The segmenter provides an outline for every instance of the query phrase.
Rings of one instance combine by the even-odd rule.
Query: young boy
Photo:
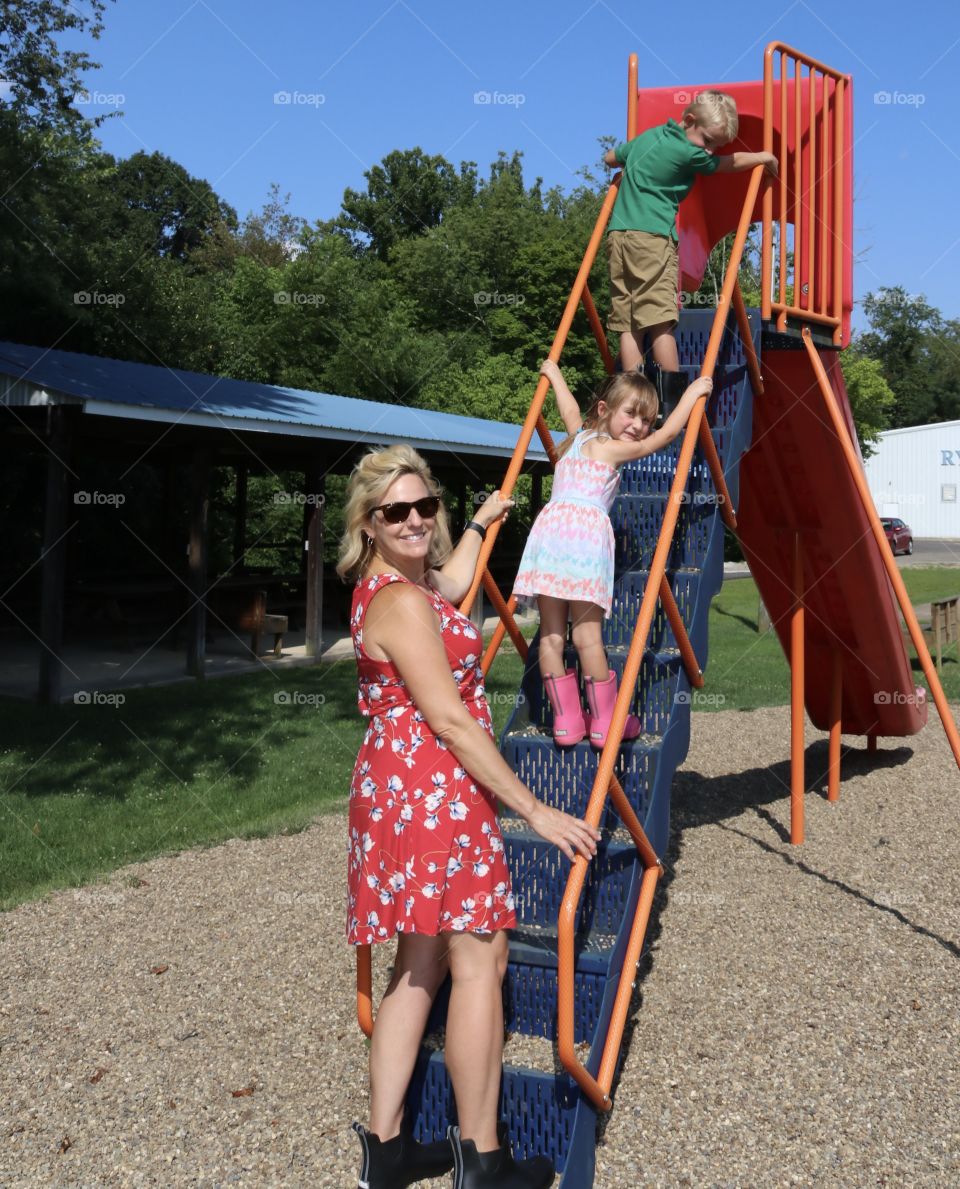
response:
[[[742,172],[761,164],[774,176],[777,172],[777,159],[772,154],[739,152],[715,157],[716,150],[730,143],[738,133],[738,118],[734,98],[714,90],[700,92],[684,110],[681,125],[672,119],[607,152],[603,161],[609,166],[623,166],[623,175],[611,219],[608,238],[611,296],[611,309],[608,330],[620,333],[620,360],[623,371],[635,370],[643,359],[644,335],[649,335],[654,359],[663,372],[678,372],[679,362],[673,330],[677,323],[678,274],[676,218],[679,204],[688,194],[698,173]]]

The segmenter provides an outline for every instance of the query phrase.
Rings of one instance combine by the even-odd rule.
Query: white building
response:
[[[899,517],[907,523],[917,538],[960,538],[960,504],[957,499],[960,488],[960,420],[937,424],[909,427],[884,432],[875,445],[876,453],[865,462],[865,472],[877,511],[882,516]]]

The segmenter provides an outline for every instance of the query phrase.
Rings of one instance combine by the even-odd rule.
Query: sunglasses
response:
[[[436,496],[428,496],[415,501],[400,501],[388,503],[371,509],[370,514],[378,511],[382,512],[384,521],[389,524],[400,524],[408,519],[411,509],[415,509],[420,519],[431,519],[436,517],[440,504],[440,498]]]

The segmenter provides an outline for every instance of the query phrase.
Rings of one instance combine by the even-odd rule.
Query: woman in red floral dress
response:
[[[515,925],[513,899],[496,812],[496,798],[519,813],[536,833],[559,846],[569,858],[594,855],[599,834],[580,820],[539,802],[502,759],[494,742],[480,664],[483,643],[476,628],[454,607],[470,586],[486,526],[507,513],[513,502],[490,496],[453,550],[438,489],[424,460],[411,447],[399,446],[365,455],[350,478],[338,573],[357,580],[350,623],[358,666],[360,712],[370,719],[350,785],[347,940],[358,945],[398,938],[394,972],[377,1014],[370,1054],[370,1128],[355,1126],[364,1150],[360,1179],[374,1189],[407,1185],[453,1168],[452,1144],[418,1144],[403,1119],[403,1105],[432,1001],[448,972],[452,978],[444,1054],[456,1097],[459,1128],[450,1129],[464,1185],[547,1186],[554,1171],[545,1157],[515,1163],[497,1123],[503,1035],[502,983],[507,961],[507,929]]]

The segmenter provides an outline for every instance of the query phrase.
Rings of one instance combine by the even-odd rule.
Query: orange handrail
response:
[[[653,620],[655,604],[659,594],[699,432],[705,415],[706,397],[700,397],[688,421],[640,611],[626,659],[610,726],[584,817],[594,827],[599,825],[622,738],[623,731]],[[626,1018],[615,1014],[607,1032],[597,1077],[590,1074],[575,1051],[575,980],[574,931],[577,909],[587,870],[587,860],[579,855],[572,865],[562,903],[558,932],[558,1054],[563,1065],[598,1109],[610,1110],[610,1091]],[[758,165],[752,172],[701,371],[703,376],[712,376],[731,303],[737,276],[764,170]],[[631,930],[631,943],[638,933],[641,946],[653,888],[644,883]],[[617,995],[629,997],[628,983],[632,981],[632,972],[625,961]]]
[[[852,477],[893,588],[919,660],[928,683],[956,762],[960,768],[960,737],[923,634],[870,493],[861,463],[855,451],[824,366],[808,328],[803,328],[803,341],[834,429],[836,437],[842,448],[849,472]]]

